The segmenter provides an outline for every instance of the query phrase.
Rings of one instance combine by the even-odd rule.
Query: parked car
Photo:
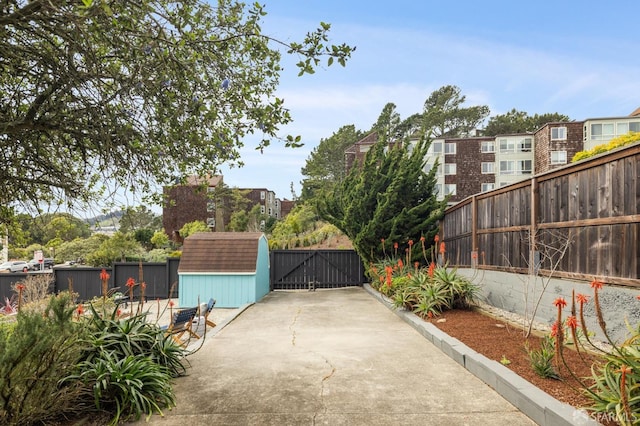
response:
[[[27,272],[29,269],[29,264],[25,261],[8,261],[0,264],[0,272]]]
[[[54,260],[51,258],[44,258],[42,263],[35,259],[31,259],[28,263],[30,271],[31,270],[51,269],[54,265]]]

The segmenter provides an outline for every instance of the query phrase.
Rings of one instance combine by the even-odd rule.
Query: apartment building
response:
[[[505,186],[529,178],[534,175],[568,164],[576,153],[607,142],[614,138],[632,131],[636,132],[640,131],[640,108],[627,117],[598,118],[581,121],[548,123],[531,133],[507,134],[488,137],[480,136],[457,138],[437,138],[432,140],[425,161],[425,172],[429,172],[438,163],[436,190],[440,200],[448,194],[450,203],[454,204],[472,195]],[[345,163],[349,169],[356,160],[360,162],[377,139],[377,135],[372,133],[345,150]],[[415,144],[419,140],[418,136],[409,139],[409,144]]]
[[[176,185],[164,188],[163,227],[166,233],[175,241],[180,241],[179,231],[185,224],[196,220],[204,221],[213,232],[224,232],[231,218],[232,211],[224,208],[224,204],[229,205],[225,193],[222,189],[223,181],[223,176],[219,175],[205,178],[191,177],[182,185]],[[276,197],[275,192],[264,188],[250,189],[239,189],[248,192],[246,196],[252,206],[257,204],[261,205],[261,213],[278,219],[282,218],[281,200]]]
[[[223,176],[217,175],[203,178],[192,176],[183,184],[163,188],[164,203],[163,208],[163,227],[168,236],[175,241],[180,241],[179,230],[187,223],[198,220],[203,221],[214,231],[223,231],[225,220],[222,216],[222,210],[217,210],[214,195],[217,187],[221,187],[223,183]]]

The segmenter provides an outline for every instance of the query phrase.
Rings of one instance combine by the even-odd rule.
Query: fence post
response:
[[[477,233],[478,225],[478,214],[477,196],[473,194],[471,205],[472,215],[471,234],[471,264],[472,268],[477,268],[478,264],[478,237]]]
[[[531,178],[530,205],[530,217],[529,240],[529,258],[528,271],[530,275],[535,275],[537,271],[536,266],[537,262],[535,254],[536,250],[536,237],[539,205],[539,188],[537,179],[535,176]]]

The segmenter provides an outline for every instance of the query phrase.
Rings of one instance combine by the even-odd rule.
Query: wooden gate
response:
[[[335,288],[351,286],[359,286],[366,282],[362,261],[354,250],[273,250],[270,254],[270,285],[272,290],[323,288]]]

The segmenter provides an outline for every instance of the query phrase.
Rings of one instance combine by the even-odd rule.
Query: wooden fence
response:
[[[562,278],[589,280],[597,279],[614,284],[640,286],[640,254],[639,250],[640,230],[640,143],[535,176],[530,179],[489,192],[475,195],[447,209],[441,225],[441,236],[446,241],[447,259],[451,265],[547,275]]]
[[[141,265],[137,262],[117,262],[105,269],[110,275],[108,289],[116,289],[123,293],[127,293],[128,289],[125,285],[127,279],[131,277],[138,281],[142,272],[142,278],[146,285],[145,297],[150,300],[158,298],[178,297],[178,277],[177,270],[180,258],[170,258],[165,262],[153,263],[145,262]],[[36,275],[45,274],[51,278],[50,291],[54,293],[69,289],[70,282],[74,292],[78,294],[78,301],[87,301],[102,294],[101,283],[99,276],[102,268],[88,267],[56,267],[50,272],[0,274],[0,301],[10,298],[16,293],[12,289],[13,285],[26,279],[28,275]],[[140,289],[137,285],[134,290],[134,297],[138,298],[140,294]]]

